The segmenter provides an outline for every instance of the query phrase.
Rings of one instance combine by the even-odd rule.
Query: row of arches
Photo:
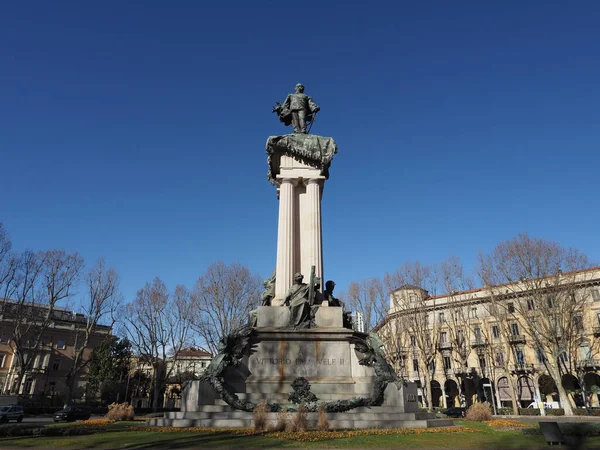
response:
[[[469,406],[474,403],[486,401],[494,404],[498,407],[511,407],[510,385],[506,376],[501,376],[495,383],[488,378],[480,378],[476,379],[466,378],[459,381],[448,379],[442,384],[436,380],[431,380],[432,403],[433,407]],[[535,378],[525,375],[521,376],[517,379],[516,388],[517,400],[521,407],[526,408],[538,397],[547,402],[558,401],[557,389],[553,379],[548,375],[543,374]],[[600,374],[589,372],[583,378],[584,390],[582,390],[579,380],[571,374],[565,374],[561,380],[563,387],[572,395],[573,406],[582,407],[586,406],[583,391],[585,391],[590,406],[600,406]]]

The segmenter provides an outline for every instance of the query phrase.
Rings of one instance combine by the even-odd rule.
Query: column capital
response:
[[[306,179],[306,184],[320,184],[324,178],[325,177],[314,177]]]
[[[290,177],[277,177],[279,184],[289,183],[293,183],[296,181],[298,181],[294,178]]]

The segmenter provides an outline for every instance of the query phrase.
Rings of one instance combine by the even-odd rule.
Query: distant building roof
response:
[[[177,355],[179,358],[184,357],[192,357],[201,358],[203,357],[208,358],[212,358],[212,354],[202,349],[199,349],[192,347],[188,348],[186,348],[179,351]]]

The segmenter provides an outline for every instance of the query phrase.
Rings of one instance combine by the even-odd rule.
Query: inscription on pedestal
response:
[[[310,365],[314,364],[321,365],[345,365],[345,359],[341,358],[323,358],[314,360],[308,359],[302,359],[298,358],[294,359],[288,358],[257,358],[257,364],[261,365],[266,364],[279,365],[283,364],[288,365]]]
[[[257,346],[256,351],[249,359],[249,369],[254,377],[279,378],[294,378],[302,376],[308,378],[322,377],[326,378],[337,377],[352,377],[352,368],[350,350],[350,346],[347,342],[317,341],[289,341],[285,342],[269,341],[263,341]]]

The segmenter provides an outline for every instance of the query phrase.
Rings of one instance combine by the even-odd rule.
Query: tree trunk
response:
[[[568,394],[563,385],[560,373],[556,359],[557,358],[548,358],[546,364],[548,371],[555,382],[559,396],[560,403],[564,411],[564,416],[573,416],[574,414]]]
[[[506,369],[506,373],[507,373],[506,377],[509,383],[510,388],[511,400],[514,415],[519,415],[519,406],[517,402],[516,387],[515,382],[513,376],[509,375],[509,372],[507,367]]]
[[[25,376],[25,371],[23,370],[19,370],[17,376],[17,383],[13,382],[12,387],[11,385],[10,390],[11,394],[15,395],[19,394],[19,391],[21,387],[23,380]]]
[[[425,385],[425,390],[427,398],[427,410],[430,412],[434,411],[433,410],[432,394],[431,383],[431,379],[429,374],[426,370],[425,376],[424,374],[425,381],[426,387]]]
[[[153,393],[152,406],[153,412],[157,412],[159,407],[160,386],[156,377],[155,379]]]
[[[73,394],[74,384],[74,378],[73,373],[69,372],[66,377],[65,383],[67,388],[64,402],[64,406],[65,408],[71,404]]]

